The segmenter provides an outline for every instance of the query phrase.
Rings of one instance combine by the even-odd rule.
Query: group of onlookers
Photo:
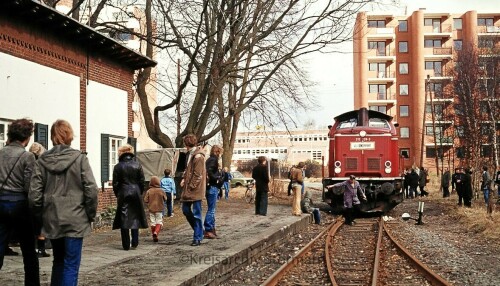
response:
[[[412,199],[418,196],[422,197],[429,195],[425,188],[429,180],[428,175],[428,171],[423,168],[414,167],[410,169],[406,169],[403,174],[404,179],[403,184],[404,197],[408,199]]]

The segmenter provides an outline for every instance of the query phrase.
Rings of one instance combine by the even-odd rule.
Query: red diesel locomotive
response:
[[[331,206],[334,213],[340,213],[343,209],[343,189],[339,188],[326,189],[326,186],[347,180],[350,175],[354,175],[366,193],[367,201],[361,203],[360,210],[364,213],[384,213],[403,201],[402,184],[399,167],[398,139],[396,129],[390,115],[362,108],[361,109],[348,112],[335,117],[335,124],[329,128],[329,134],[330,142],[329,146],[328,177],[323,178],[323,199]]]

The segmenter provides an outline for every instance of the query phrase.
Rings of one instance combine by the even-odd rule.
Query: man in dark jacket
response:
[[[452,177],[452,191],[456,190],[458,197],[458,206],[462,206],[464,194],[465,186],[465,176],[463,167],[458,167]]]
[[[490,176],[488,172],[488,168],[487,166],[483,166],[482,180],[481,185],[481,189],[483,193],[484,199],[486,204],[488,204],[489,199],[489,195],[490,191],[491,180]]]
[[[419,181],[420,195],[421,197],[429,195],[428,194],[428,193],[425,189],[427,183],[428,177],[428,172],[422,167],[420,168]]]
[[[258,165],[253,168],[252,173],[252,177],[255,181],[256,190],[255,205],[255,214],[258,215],[266,216],[267,214],[268,197],[269,185],[268,187],[270,181],[269,176],[266,157],[260,156],[258,159]]]
[[[419,185],[419,175],[417,174],[415,169],[412,169],[410,174],[409,177],[409,184],[408,182],[409,188],[409,196],[410,198],[414,198],[416,196],[417,192],[417,188]]]
[[[204,238],[212,239],[216,238],[215,217],[216,205],[218,198],[219,191],[223,184],[223,179],[222,175],[220,171],[218,160],[222,153],[223,153],[223,149],[217,145],[213,145],[210,152],[210,156],[206,162],[206,170],[208,178],[208,190],[206,191],[207,207],[207,212],[205,217],[204,226],[205,229]]]
[[[449,197],[450,195],[449,191],[450,181],[450,173],[448,168],[445,168],[445,170],[441,178],[441,186],[443,193],[443,198]]]
[[[28,194],[35,156],[30,152],[26,152],[25,148],[30,140],[33,130],[33,121],[26,119],[20,119],[14,121],[9,125],[7,133],[8,142],[6,146],[0,150],[0,270],[3,265],[5,249],[7,249],[8,239],[12,231],[16,231],[18,236],[22,251],[25,274],[25,285],[40,285],[39,272],[39,263],[35,247],[35,234],[31,214],[28,203]]]
[[[463,182],[464,186],[464,191],[463,195],[464,201],[464,206],[469,207],[471,207],[472,197],[473,197],[472,180],[471,176],[472,172],[470,168],[466,168],[468,169],[465,169],[465,173]]]

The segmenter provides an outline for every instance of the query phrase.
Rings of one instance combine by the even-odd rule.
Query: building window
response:
[[[369,93],[377,93],[377,99],[379,100],[383,100],[387,99],[386,94],[386,85],[382,84],[378,85],[370,84],[369,87]]]
[[[386,26],[385,20],[368,20],[368,27],[371,28],[385,28]]]
[[[456,126],[455,128],[455,132],[457,137],[462,138],[465,136],[465,130],[464,126]]]
[[[368,107],[370,108],[368,109],[375,111],[381,112],[382,113],[387,114],[387,107],[385,106],[379,106],[373,105]]]
[[[432,61],[425,61],[425,69],[428,70],[434,70],[434,76],[442,76],[442,62]]]
[[[493,39],[489,38],[490,39],[480,39],[478,42],[478,47],[481,48],[493,48],[495,45],[495,41]]]
[[[462,40],[454,40],[454,49],[457,50],[462,50],[462,46],[463,44]]]
[[[408,67],[408,63],[399,63],[399,73],[402,74],[408,74],[409,70]]]
[[[424,46],[425,48],[434,47],[442,47],[442,41],[439,39],[426,39],[428,40],[424,40]]]
[[[494,24],[493,18],[478,18],[477,21],[477,25],[480,26],[485,26],[490,27],[494,25],[493,22]]]
[[[386,54],[386,43],[382,41],[369,41],[368,44],[368,49],[376,49],[377,51],[376,55],[379,56],[385,56]]]
[[[114,166],[118,163],[119,158],[118,153],[118,148],[123,145],[123,141],[126,137],[117,136],[106,134],[101,134],[101,182],[106,182],[113,179],[112,178]]]
[[[8,123],[4,121],[0,121],[0,149],[1,149],[6,145],[7,137]]]
[[[408,84],[400,84],[399,87],[399,94],[402,95],[408,95],[409,93],[409,88]]]
[[[410,149],[406,148],[401,148],[400,151],[400,156],[403,158],[409,158],[410,156]]]
[[[490,145],[482,145],[481,148],[481,157],[491,157],[493,153],[492,150],[492,146]]]
[[[456,150],[456,157],[459,158],[465,158],[465,147],[457,147]]]
[[[436,33],[440,33],[441,31],[441,20],[436,18],[425,18],[424,21],[424,26],[432,26],[433,28],[433,32]]]
[[[426,158],[435,158],[436,156],[436,149],[433,147],[431,147],[427,146],[426,149]]]
[[[322,151],[312,151],[312,159],[315,160],[321,160],[322,158]]]
[[[409,106],[407,105],[401,105],[400,107],[399,114],[400,112],[400,117],[408,117],[409,115]]]
[[[409,127],[401,127],[400,130],[400,137],[403,138],[409,138],[410,136]]]
[[[432,82],[428,84],[431,92],[433,92],[436,98],[442,98],[443,92],[442,94],[443,86],[442,88],[442,83],[436,83]]]
[[[398,30],[400,32],[407,32],[408,30],[408,22],[405,20],[401,20],[399,21]]]
[[[398,51],[401,53],[407,53],[408,51],[408,42],[406,41],[400,41],[398,44]]]
[[[461,30],[462,28],[462,19],[460,18],[454,18],[453,21],[453,29],[456,30]]]

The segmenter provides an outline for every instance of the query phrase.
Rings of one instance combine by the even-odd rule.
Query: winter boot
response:
[[[158,242],[158,236],[161,230],[161,226],[160,224],[156,224],[153,236],[153,240],[154,242]]]
[[[151,226],[151,231],[153,239],[154,242],[155,240],[156,238],[157,240],[157,234],[155,230],[156,228],[156,226]]]

